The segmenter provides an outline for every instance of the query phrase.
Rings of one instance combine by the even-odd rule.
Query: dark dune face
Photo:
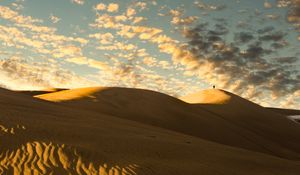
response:
[[[156,92],[137,89],[115,88],[86,88],[84,89],[67,90],[40,95],[33,98],[25,94],[0,89],[0,174],[99,174],[103,175],[112,174],[132,175],[139,174],[156,174],[160,175],[177,174],[197,174],[201,172],[208,175],[223,174],[261,174],[296,175],[300,172],[299,155],[299,127],[296,123],[281,119],[282,115],[275,113],[230,94],[231,99],[238,98],[239,106],[230,104],[214,105],[189,104],[172,97]],[[278,127],[286,131],[276,132],[273,127]],[[269,126],[263,122],[269,122]]]
[[[18,91],[19,93],[26,94],[31,96],[40,95],[48,93],[59,92],[59,91],[68,90],[68,89],[55,88],[51,88],[51,89],[40,90],[26,91]]]

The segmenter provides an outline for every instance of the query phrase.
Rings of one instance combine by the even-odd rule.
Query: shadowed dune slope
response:
[[[206,90],[182,98],[184,100],[192,104],[196,109],[200,109],[205,110],[224,119],[225,120],[241,127],[250,132],[254,133],[259,137],[255,139],[257,143],[261,141],[262,145],[268,150],[279,156],[290,156],[294,158],[299,159],[300,147],[300,128],[298,124],[286,118],[283,114],[276,111],[265,108],[242,98],[232,93],[221,90],[215,89]],[[212,95],[212,100],[207,103],[206,99],[209,99]],[[263,139],[268,139],[268,142],[267,142]],[[217,97],[213,97],[215,93]]]
[[[200,104],[189,104],[175,98],[160,93],[147,90],[123,88],[100,88],[86,88],[62,91],[58,92],[40,95],[35,97],[46,100],[56,102],[69,107],[92,111],[142,123],[171,130],[215,142],[241,148],[286,158],[299,160],[300,144],[300,128],[293,122],[283,117],[279,114],[275,113],[231,93],[220,90],[207,90],[190,96],[193,103],[202,103]],[[189,98],[181,98],[189,102]]]
[[[56,92],[64,90],[68,90],[69,89],[54,88],[48,88],[50,89],[36,90],[29,91],[27,90],[23,90],[17,91],[17,92],[25,94],[32,96],[39,95],[43,94]]]
[[[150,125],[145,122],[143,123],[103,114],[92,110],[83,110],[81,106],[73,107],[59,103],[51,103],[32,98],[27,95],[0,89],[0,174],[59,174],[116,175],[171,175],[175,174],[184,175],[191,174],[222,175],[226,174],[231,175],[237,174],[252,175],[297,175],[300,171],[299,161],[288,160],[274,156],[211,142],[201,138]],[[171,104],[179,104],[188,105],[171,97]],[[169,99],[170,97],[162,95],[159,100]],[[88,95],[94,100],[100,97],[90,94]],[[146,91],[140,91],[140,96]],[[85,103],[78,103],[84,106]],[[82,100],[78,98],[74,101]],[[156,105],[164,105],[160,103]]]

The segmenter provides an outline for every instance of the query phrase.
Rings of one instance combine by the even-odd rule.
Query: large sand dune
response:
[[[232,94],[225,92],[230,98],[223,103],[195,104],[190,104],[169,96],[156,92],[138,89],[116,88],[82,88],[84,89],[66,90],[39,95],[34,98],[26,94],[0,89],[0,174],[96,174],[107,175],[156,174],[160,175],[177,174],[183,175],[192,174],[218,175],[226,174],[231,175],[235,174],[288,175],[297,175],[300,171],[299,152],[300,132],[298,124],[287,119],[283,115],[261,107]],[[215,93],[223,93],[223,91],[216,91]],[[213,97],[215,92],[210,92]]]

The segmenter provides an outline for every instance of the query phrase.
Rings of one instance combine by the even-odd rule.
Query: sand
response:
[[[255,174],[266,175],[297,175],[300,171],[299,153],[300,145],[300,128],[298,124],[285,118],[284,115],[259,106],[237,96],[220,90],[214,90],[206,94],[218,100],[202,103],[190,104],[170,96],[156,92],[138,89],[97,87],[51,92],[33,97],[27,94],[0,89],[0,174],[63,174],[142,175],[176,175],[198,174],[213,175]],[[226,101],[217,94],[225,93]]]

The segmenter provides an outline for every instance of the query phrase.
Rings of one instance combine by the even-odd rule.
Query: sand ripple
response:
[[[56,174],[65,174],[94,175],[136,175],[135,170],[139,167],[134,164],[124,167],[116,166],[109,166],[108,164],[104,163],[100,165],[96,163],[85,161],[83,159],[76,150],[76,149],[63,145],[34,141],[36,142],[29,142],[21,146],[15,150],[8,150],[0,152],[0,174],[28,175]]]

